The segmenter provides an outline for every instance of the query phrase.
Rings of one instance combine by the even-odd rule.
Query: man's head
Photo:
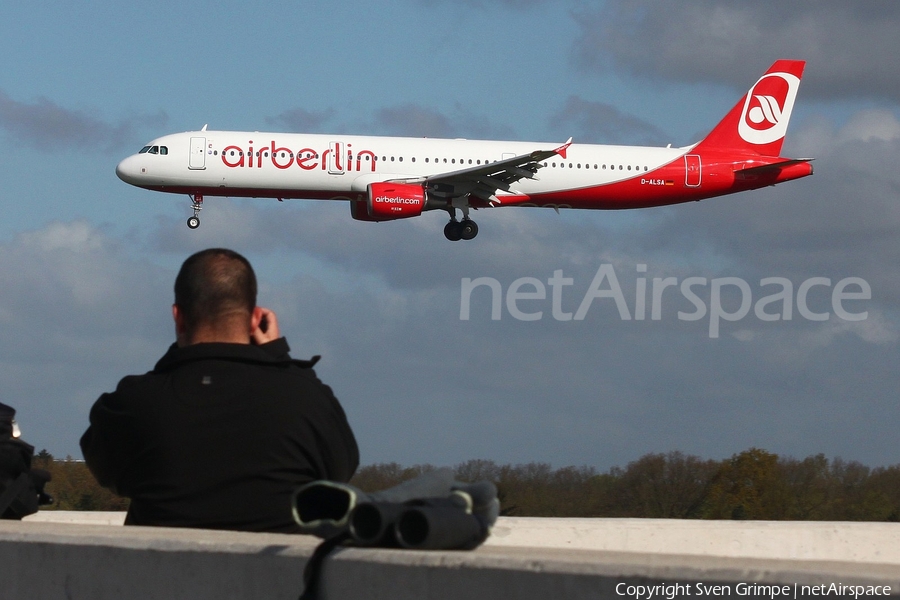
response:
[[[182,265],[174,284],[175,300],[173,310],[179,347],[202,342],[228,342],[249,343],[251,332],[259,325],[260,311],[256,308],[257,285],[255,274],[248,260],[237,253],[228,249],[213,248],[194,253]]]

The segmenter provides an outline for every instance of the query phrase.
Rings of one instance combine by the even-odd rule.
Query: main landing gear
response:
[[[478,234],[478,226],[473,220],[466,218],[461,221],[451,220],[445,225],[444,232],[445,237],[450,241],[469,240],[473,239]]]
[[[194,212],[193,216],[189,217],[187,221],[187,226],[191,229],[197,229],[200,224],[199,213],[202,208],[203,196],[199,194],[191,195],[192,204],[192,208]]]
[[[450,221],[444,226],[444,234],[447,239],[451,241],[470,240],[476,237],[478,233],[478,227],[476,223],[468,217],[468,210],[463,208],[464,216],[463,221],[457,221],[455,211],[455,209],[450,209]]]

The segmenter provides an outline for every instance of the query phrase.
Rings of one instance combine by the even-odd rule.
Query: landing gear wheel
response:
[[[187,226],[191,229],[196,229],[200,226],[200,221],[198,217],[196,216],[192,216],[188,218],[187,222]]]
[[[459,241],[462,237],[462,231],[463,225],[459,222],[454,220],[450,220],[445,226],[444,230],[444,234],[447,239],[451,241]]]
[[[473,220],[469,219],[464,219],[460,224],[460,236],[462,240],[470,240],[476,237],[478,233],[478,226]]]

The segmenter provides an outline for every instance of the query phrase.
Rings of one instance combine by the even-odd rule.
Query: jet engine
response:
[[[351,203],[351,212],[354,219],[370,221],[382,221],[420,216],[425,206],[425,191],[423,185],[387,183],[373,183],[368,185],[368,192],[364,207],[362,201],[355,201]]]

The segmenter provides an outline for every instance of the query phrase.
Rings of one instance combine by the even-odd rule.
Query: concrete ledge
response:
[[[774,559],[829,561],[900,565],[900,523],[844,522],[748,521],[681,520],[667,519],[552,519],[509,517],[499,520],[488,543],[496,545],[612,551]]]
[[[900,562],[895,553],[900,545],[900,527],[894,524],[846,523],[752,523],[614,519],[585,520],[501,518],[489,543],[472,552],[421,552],[397,550],[341,548],[324,564],[323,598],[474,600],[482,598],[637,598],[637,587],[629,595],[627,586],[683,585],[669,589],[675,597],[696,596],[699,584],[726,586],[731,596],[772,597],[771,590],[748,587],[753,584],[799,586],[832,585],[890,586],[893,595],[900,595]],[[167,598],[213,599],[232,598],[296,599],[302,589],[302,569],[319,540],[305,536],[78,524],[35,520],[24,522],[0,521],[0,598],[136,599]],[[749,556],[769,552],[775,556]]]
[[[27,522],[40,522],[105,525],[115,525],[120,526],[124,524],[126,513],[115,511],[70,511],[53,510],[49,511],[40,511],[34,514],[27,516],[23,520]]]

